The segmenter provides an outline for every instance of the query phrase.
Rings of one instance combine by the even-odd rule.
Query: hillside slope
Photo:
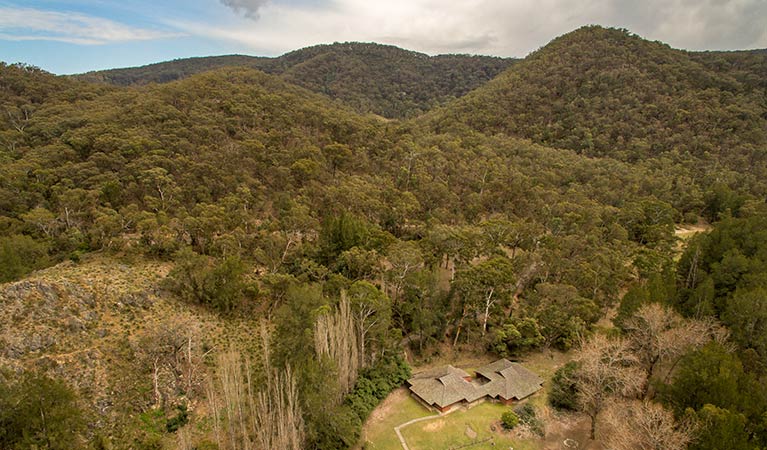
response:
[[[515,60],[484,56],[452,55],[430,56],[389,46],[374,44],[347,43],[312,47],[289,53],[276,59],[277,70],[287,80],[316,92],[320,92],[337,99],[363,112],[373,112],[388,118],[412,117],[455,98],[460,97],[491,79],[511,64]]]
[[[189,206],[198,201],[217,201],[219,197],[241,185],[257,191],[267,186],[285,186],[293,183],[290,172],[293,163],[300,160],[319,176],[330,163],[321,149],[339,141],[355,149],[374,147],[380,121],[374,118],[359,116],[325,98],[285,82],[276,77],[251,69],[233,68],[210,72],[178,82],[135,89],[97,87],[47,75],[36,83],[13,91],[4,88],[0,93],[9,106],[15,103],[24,122],[20,131],[11,120],[0,121],[0,136],[7,138],[0,184],[0,208],[15,215],[49,200],[59,202],[63,198],[34,188],[34,182],[23,175],[27,170],[53,170],[43,184],[54,186],[62,182],[92,192],[96,200],[107,183],[117,183],[120,187],[107,203],[117,209],[131,198],[142,203],[160,195],[163,187],[149,181],[158,177],[173,191],[171,204]],[[8,80],[14,76],[25,77],[21,68],[4,67]],[[82,85],[98,92],[79,91]],[[172,206],[164,203],[158,209],[167,210]],[[67,91],[78,91],[82,95],[67,95]]]
[[[253,57],[241,55],[182,59],[139,67],[92,72],[76,76],[82,80],[111,83],[124,86],[137,84],[162,83],[184,78],[205,71],[223,67],[247,67],[282,76],[290,82],[341,101],[364,113],[371,112],[389,118],[411,117],[466,93],[491,79],[515,61],[514,60],[487,56],[453,55],[430,56],[392,46],[369,43],[352,43],[313,46],[291,52],[276,58]]]
[[[127,444],[139,429],[139,416],[155,402],[153,381],[152,360],[163,352],[162,347],[175,340],[185,349],[190,344],[195,358],[199,358],[202,349],[238,347],[252,347],[255,324],[249,321],[226,319],[204,308],[195,308],[163,293],[159,285],[172,266],[167,263],[137,259],[124,262],[102,257],[88,257],[81,263],[67,262],[36,273],[22,281],[0,285],[0,367],[14,371],[31,370],[48,374],[64,380],[75,389],[83,405],[90,423],[96,424],[89,437],[100,435]],[[199,395],[204,391],[203,378],[207,369],[202,359],[192,359],[194,375],[176,377],[168,367],[157,365],[157,390],[164,403],[189,402],[192,409],[198,406]]]
[[[479,89],[429,116],[430,123],[439,130],[458,122],[485,133],[500,132],[528,138],[547,145],[575,150],[592,156],[607,156],[633,161],[673,151],[698,157],[721,159],[731,166],[748,171],[764,165],[767,145],[767,126],[763,89],[752,83],[747,85],[724,69],[721,73],[697,61],[686,52],[675,50],[662,43],[646,41],[625,31],[592,26],[582,28],[554,40]]]

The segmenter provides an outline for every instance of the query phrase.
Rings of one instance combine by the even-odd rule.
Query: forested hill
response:
[[[607,156],[632,161],[671,152],[705,158],[712,157],[745,171],[764,164],[767,130],[764,76],[757,76],[764,63],[763,52],[696,54],[673,49],[664,43],[647,41],[624,30],[589,26],[557,38],[479,89],[430,116],[431,123],[438,131],[458,122],[485,133],[499,132],[528,138],[547,145],[572,149],[592,156]]]
[[[94,71],[72,76],[73,78],[85,81],[112,84],[120,86],[139,85],[151,83],[167,83],[191,76],[195,74],[224,67],[249,67],[264,70],[271,66],[273,58],[242,55],[223,55],[221,56],[194,57],[162,62],[136,67],[111,69],[100,71]]]
[[[430,56],[392,46],[369,43],[337,43],[330,45],[318,45],[294,51],[276,58],[267,58],[236,55],[182,59],[139,67],[92,72],[76,76],[80,79],[126,85],[169,82],[208,70],[230,66],[250,67],[281,76],[288,81],[343,102],[363,113],[371,112],[388,118],[402,118],[415,116],[433,107],[463,95],[488,81],[516,60],[487,56],[455,55]]]

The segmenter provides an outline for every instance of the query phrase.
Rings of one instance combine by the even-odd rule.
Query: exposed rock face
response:
[[[37,370],[65,380],[85,398],[92,399],[99,414],[109,413],[109,408],[98,406],[109,404],[106,393],[109,383],[109,371],[104,359],[104,350],[109,347],[108,342],[103,342],[104,328],[98,328],[103,322],[105,312],[109,309],[108,303],[99,304],[93,289],[77,282],[76,278],[53,279],[49,275],[57,272],[57,268],[52,268],[30,279],[0,286],[0,367],[17,372],[24,370]]]
[[[100,414],[106,413],[114,402],[107,397],[116,374],[110,366],[108,354],[114,354],[119,345],[120,339],[108,340],[110,330],[114,328],[114,320],[110,318],[112,311],[116,309],[111,295],[103,295],[108,280],[93,281],[82,277],[85,267],[64,264],[33,275],[31,279],[0,285],[0,366],[16,372],[24,370],[38,370],[65,380],[86,398],[91,399]],[[109,275],[109,265],[91,268]],[[117,333],[125,340],[127,333]],[[137,278],[137,285],[141,285],[141,279]]]
[[[7,327],[0,337],[6,344],[0,351],[0,356],[13,359],[19,359],[44,351],[55,351],[54,347],[60,339],[60,335],[75,335],[84,333],[101,319],[93,293],[72,283],[64,281],[55,283],[38,280],[25,280],[0,287],[0,319]]]

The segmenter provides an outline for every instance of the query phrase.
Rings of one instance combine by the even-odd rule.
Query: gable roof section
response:
[[[485,395],[477,389],[464,378],[471,376],[466,372],[452,366],[446,366],[417,374],[412,378],[407,381],[410,385],[410,390],[430,405],[435,405],[441,408],[465,400],[471,402]]]
[[[511,362],[505,359],[501,359],[485,366],[477,370],[478,374],[491,381],[482,386],[485,394],[491,397],[500,397],[506,400],[515,398],[519,400],[525,398],[541,389],[543,380],[534,373],[524,367],[520,364]]]
[[[471,377],[469,373],[459,368],[454,367],[451,365],[446,365],[448,366],[439,367],[415,374],[411,379],[419,379],[440,378],[447,375],[453,374],[461,378]]]

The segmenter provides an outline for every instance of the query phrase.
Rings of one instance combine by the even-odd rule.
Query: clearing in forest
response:
[[[416,422],[400,428],[410,450],[447,449],[464,448],[474,450],[506,449],[525,450],[595,449],[600,447],[597,442],[588,442],[589,419],[581,414],[560,413],[549,408],[546,402],[549,380],[557,368],[570,360],[566,353],[545,351],[525,358],[524,364],[544,379],[544,389],[526,400],[536,407],[538,417],[543,421],[546,432],[543,438],[533,434],[523,426],[511,431],[502,430],[499,417],[510,408],[497,403],[486,402],[469,409],[462,409],[431,419]],[[373,411],[363,427],[362,439],[357,449],[374,450],[403,450],[394,428],[414,419],[436,415],[410,396],[406,387],[395,390]],[[469,367],[460,360],[452,363],[460,367]],[[573,445],[574,441],[578,447],[568,447],[565,443]]]

